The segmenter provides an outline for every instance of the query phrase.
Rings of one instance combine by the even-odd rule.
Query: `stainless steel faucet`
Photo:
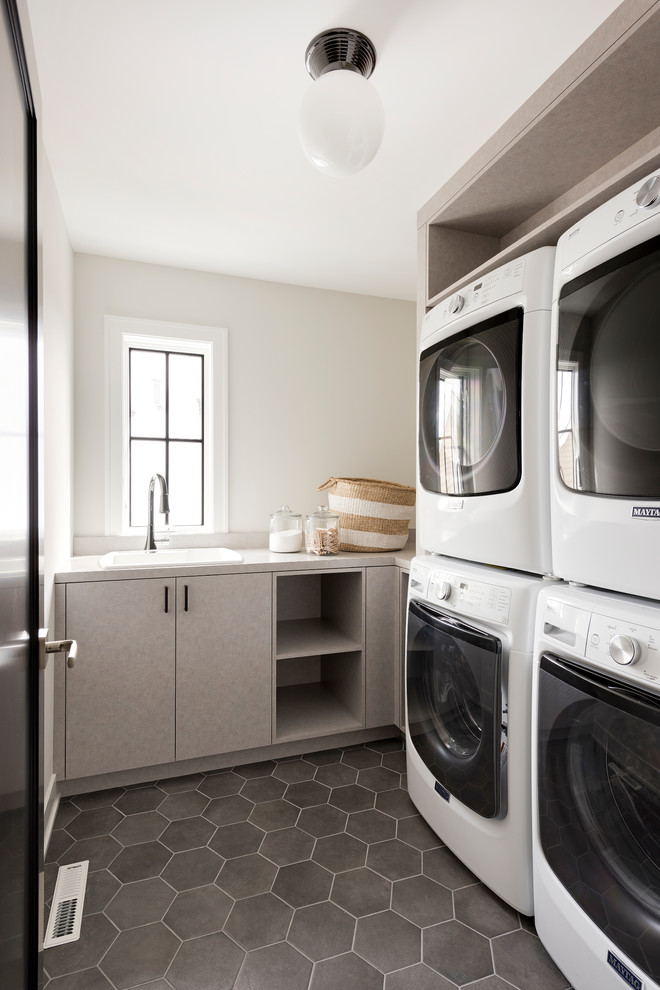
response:
[[[161,489],[160,506],[160,512],[165,514],[167,523],[169,515],[169,498],[167,484],[164,477],[159,473],[155,473],[150,480],[148,491],[148,520],[145,550],[154,552],[157,548],[155,540],[154,527],[154,494],[156,483],[159,480]]]

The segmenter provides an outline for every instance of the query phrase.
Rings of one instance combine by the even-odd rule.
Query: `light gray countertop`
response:
[[[330,556],[319,556],[302,552],[292,553],[274,553],[265,548],[249,549],[236,548],[243,558],[243,562],[182,564],[160,567],[155,564],[143,567],[103,569],[99,563],[100,555],[77,556],[71,557],[67,568],[54,574],[56,583],[137,579],[239,573],[262,571],[287,571],[395,565],[406,571],[410,569],[410,562],[415,554],[415,547],[409,544],[402,550],[374,553],[343,552]]]

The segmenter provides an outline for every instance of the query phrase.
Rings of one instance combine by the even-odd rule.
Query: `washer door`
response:
[[[603,933],[656,982],[660,982],[660,700],[630,687],[615,684],[547,653],[540,662],[538,713],[538,803],[540,840],[545,858],[564,887]]]
[[[500,809],[500,772],[501,712],[501,641],[416,601],[409,603],[407,655],[407,715],[409,732],[416,750],[442,787],[468,808],[485,818],[496,818]]]
[[[446,495],[484,495],[512,490],[517,486],[521,478],[520,417],[522,334],[523,310],[517,307],[428,348],[420,355],[419,434],[420,481],[426,490]]]

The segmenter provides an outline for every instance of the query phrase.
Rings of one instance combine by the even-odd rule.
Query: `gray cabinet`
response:
[[[366,665],[365,723],[367,728],[398,723],[397,701],[398,687],[397,681],[400,665],[397,661],[399,650],[399,568],[393,566],[375,567],[366,569]]]
[[[175,581],[152,579],[68,584],[66,592],[66,634],[78,642],[78,659],[74,668],[66,671],[65,716],[65,771],[68,779],[169,762],[175,758],[174,716],[175,704]]]
[[[176,759],[185,759],[269,745],[271,741],[271,652],[272,618],[271,600],[272,578],[268,572],[177,578],[176,719]]]

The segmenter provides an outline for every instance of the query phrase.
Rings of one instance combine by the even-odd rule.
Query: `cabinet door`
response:
[[[177,579],[177,658],[176,755],[178,760],[269,745],[271,741],[271,691],[272,579],[269,573],[202,576]]]
[[[398,648],[398,568],[391,566],[367,567],[366,624],[366,728],[396,724],[397,716],[395,701],[397,682],[399,675]]]
[[[68,584],[66,599],[66,633],[78,642],[78,658],[74,667],[66,671],[66,777],[71,778],[169,762],[175,758],[174,735],[175,641],[174,580],[149,579]]]

